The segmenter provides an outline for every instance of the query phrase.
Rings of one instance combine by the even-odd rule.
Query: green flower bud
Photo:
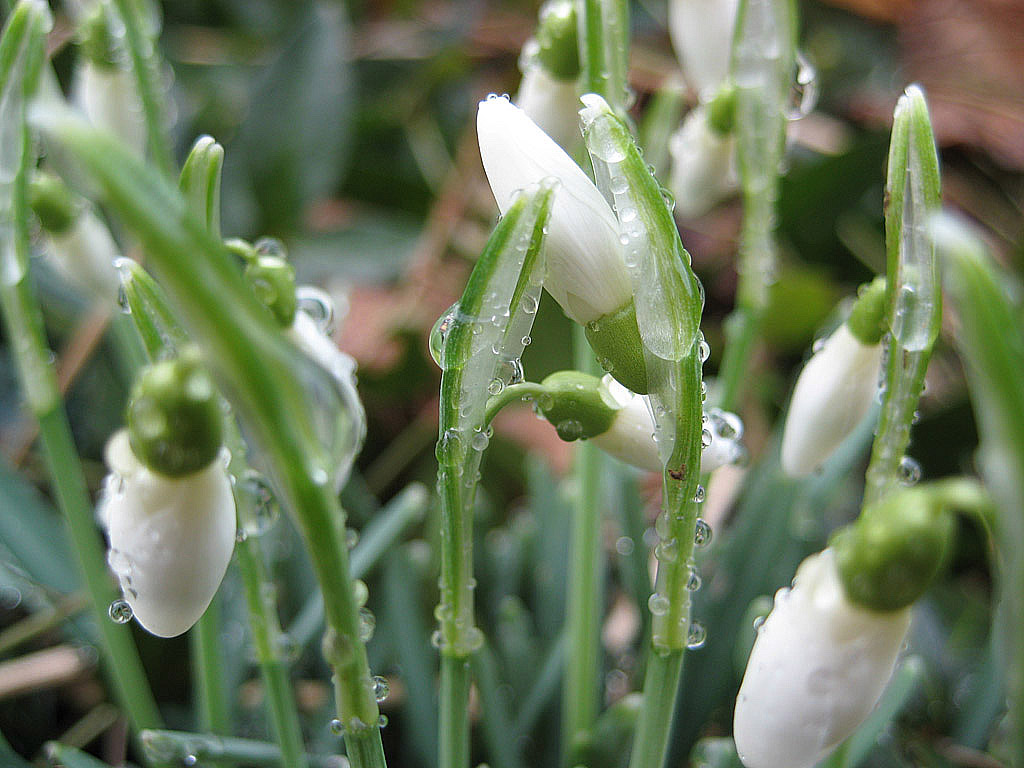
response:
[[[606,432],[612,424],[619,407],[609,396],[605,387],[601,386],[601,380],[594,376],[576,371],[560,371],[550,375],[541,383],[546,392],[538,399],[538,405],[545,418],[554,426],[560,438],[566,441],[591,438]]]
[[[179,477],[192,474],[206,467],[217,457],[222,445],[222,417],[217,390],[197,351],[188,348],[178,358],[155,363],[143,370],[132,391],[127,410],[127,420],[130,446],[136,457],[149,469],[164,476]]]
[[[293,266],[280,256],[259,255],[246,266],[244,274],[259,299],[271,312],[282,327],[289,327],[293,322],[297,307],[295,284],[295,271]]]
[[[839,575],[847,595],[851,601],[870,610],[882,612],[897,611],[914,603],[928,588],[948,556],[954,531],[955,520],[945,497],[926,486],[897,490],[863,511],[859,519],[833,535],[829,545],[835,550]]]
[[[637,322],[635,302],[631,301],[616,311],[608,314],[586,324],[585,335],[601,366],[618,381],[632,391],[639,394],[647,394],[649,390],[643,346]]]
[[[542,7],[536,35],[538,46],[538,58],[545,69],[554,77],[561,80],[574,80],[580,74],[580,68],[577,35],[577,19],[574,4],[571,0],[552,0]]]
[[[76,219],[79,211],[71,190],[57,177],[51,174],[41,172],[34,175],[29,184],[29,203],[44,229],[52,233],[59,234],[68,231]]]
[[[732,133],[735,119],[735,106],[736,98],[735,89],[731,84],[727,84],[718,90],[712,99],[708,102],[706,115],[709,126],[717,133],[723,135]]]
[[[877,345],[886,330],[886,313],[888,301],[886,277],[880,276],[871,282],[861,287],[857,300],[846,322],[852,335],[865,345]]]
[[[105,3],[96,3],[92,10],[82,23],[80,30],[79,42],[81,46],[83,55],[95,66],[106,69],[113,69],[118,67],[119,54],[117,41],[111,30],[110,12]]]

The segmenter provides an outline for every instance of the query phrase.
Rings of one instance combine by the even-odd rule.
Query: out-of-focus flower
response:
[[[517,192],[552,176],[562,184],[556,191],[548,227],[545,286],[570,318],[583,325],[624,309],[632,302],[631,282],[622,258],[617,220],[601,193],[574,161],[521,110],[502,97],[492,96],[479,104],[477,125],[481,157],[491,188],[500,210],[505,213]]]
[[[877,396],[882,347],[879,343],[866,343],[858,339],[844,322],[812,356],[799,375],[791,400],[783,435],[781,453],[782,468],[789,476],[798,477],[811,473],[827,459],[868,413]]]
[[[670,0],[669,5],[669,31],[674,48],[688,82],[693,86],[702,102],[712,97],[728,76],[732,45],[732,40],[739,0]]]
[[[145,370],[133,392],[128,411],[129,428],[118,432],[108,444],[105,457],[110,471],[97,514],[109,537],[108,563],[120,581],[122,592],[135,617],[146,630],[160,637],[173,637],[186,631],[202,616],[220,584],[232,554],[236,532],[236,514],[233,494],[222,453],[219,398],[209,377],[194,355],[158,363]]]
[[[695,218],[707,212],[711,207],[739,190],[739,179],[736,163],[735,139],[732,135],[719,133],[710,125],[706,105],[699,105],[688,113],[681,127],[669,138],[669,151],[672,162],[669,182],[669,186],[675,198],[677,214],[687,218]]]
[[[867,610],[849,601],[839,577],[833,550],[827,549],[806,559],[799,567],[792,586],[776,593],[773,609],[759,630],[737,699],[734,718],[734,737],[739,757],[747,768],[811,768],[860,725],[877,703],[890,678],[910,624],[910,608],[885,613]]]

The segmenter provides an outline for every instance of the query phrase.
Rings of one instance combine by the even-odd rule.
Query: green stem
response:
[[[463,768],[470,765],[470,742],[468,708],[469,701],[470,663],[468,656],[458,656],[443,652],[441,658],[440,683],[440,696],[441,708],[439,724],[440,730],[439,737],[440,768]]]
[[[0,657],[4,657],[13,649],[57,627],[89,606],[89,599],[84,593],[76,592],[62,597],[51,607],[42,608],[0,632]]]
[[[586,442],[581,442],[575,447],[573,473],[577,490],[575,498],[568,558],[569,568],[566,619],[567,649],[562,706],[562,766],[575,766],[589,745],[598,712],[601,672],[600,625],[604,596],[601,524],[602,513],[600,504],[603,457],[596,447]],[[582,326],[574,326],[574,360],[577,370],[597,374],[600,370],[589,347]]]
[[[323,649],[335,675],[335,695],[340,719],[346,724],[346,740],[358,741],[364,732],[377,730],[379,713],[372,689],[365,647],[359,637],[359,609],[353,588],[343,530],[344,515],[330,482],[329,458],[322,442],[322,424],[343,417],[339,403],[328,399],[335,390],[328,373],[289,343],[246,285],[229,252],[185,208],[179,192],[120,147],[115,141],[65,113],[45,115],[41,128],[73,154],[131,228],[136,231],[171,300],[197,340],[265,456],[282,499],[295,516],[323,592],[328,630]],[[384,765],[384,756],[380,751],[367,765]]]
[[[163,99],[163,89],[160,83],[161,62],[156,47],[156,42],[147,35],[142,14],[144,4],[134,0],[112,0],[125,26],[125,36],[146,125],[150,153],[158,168],[166,178],[174,176],[173,160],[166,128],[166,109]]]
[[[196,758],[196,765],[206,765],[212,760],[271,768],[292,768],[278,745],[255,740],[206,734],[164,730],[147,730],[141,735],[147,754],[154,760],[165,763],[181,765],[190,756]],[[316,768],[338,768],[337,757],[332,755],[303,755],[304,763]]]
[[[662,765],[668,744],[678,687],[681,679],[684,657],[684,650],[676,650],[665,653],[656,651],[648,655],[643,695],[643,703],[630,761],[631,768],[658,768]]]
[[[497,395],[491,396],[487,401],[484,420],[484,425],[490,425],[499,411],[506,406],[514,402],[520,402],[527,399],[536,399],[546,392],[545,386],[532,382],[523,382],[507,386]]]
[[[627,0],[577,0],[582,92],[600,94],[618,114],[625,115],[628,84],[629,50],[629,17]]]
[[[301,727],[290,680],[288,666],[281,656],[283,636],[276,615],[276,607],[271,582],[266,573],[258,539],[250,536],[236,547],[238,561],[243,580],[246,602],[249,610],[254,649],[260,669],[276,737],[284,765],[302,768],[306,765]]]
[[[725,338],[724,351],[715,389],[715,401],[720,408],[729,411],[736,411],[742,386],[746,378],[750,360],[755,349],[763,313],[752,307],[737,306],[725,320],[724,329]]]
[[[0,110],[18,108],[19,114],[0,113],[0,121],[7,121],[15,130],[8,133],[21,142],[16,167],[2,169],[13,177],[0,200],[0,221],[10,222],[0,243],[0,303],[23,391],[29,407],[39,424],[39,434],[52,489],[69,528],[79,568],[83,576],[100,632],[100,644],[120,704],[136,730],[160,725],[161,720],[130,633],[108,620],[108,607],[117,596],[106,568],[104,547],[96,529],[91,501],[60,396],[51,353],[47,345],[41,310],[32,289],[29,268],[29,213],[27,203],[27,177],[36,160],[24,113],[24,102],[32,93],[29,73],[41,65],[45,23],[34,6],[20,5],[7,21],[0,53],[4,71],[1,79],[4,98]],[[11,55],[11,45],[19,47],[19,52]]]
[[[190,633],[190,643],[193,668],[193,686],[197,694],[198,722],[201,730],[219,734],[230,734],[230,720],[222,671],[225,665],[220,650],[221,618],[219,601],[216,596]]]

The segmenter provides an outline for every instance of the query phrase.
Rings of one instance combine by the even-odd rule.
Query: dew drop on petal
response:
[[[116,624],[126,624],[133,618],[133,612],[131,607],[127,601],[122,599],[112,601],[108,608],[108,617]]]

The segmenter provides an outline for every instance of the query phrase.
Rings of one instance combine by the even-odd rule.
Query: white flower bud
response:
[[[354,421],[354,433],[339,441],[337,460],[333,479],[336,490],[340,491],[347,481],[355,458],[364,441],[366,433],[366,421],[365,412],[357,391],[356,375],[356,362],[351,356],[339,349],[333,340],[323,332],[311,316],[301,309],[295,312],[294,320],[286,333],[298,347],[329,373],[334,381],[338,397],[344,410]]]
[[[46,233],[50,246],[45,250],[51,257],[51,263],[69,282],[101,299],[112,304],[116,296],[119,281],[114,262],[120,255],[120,250],[107,227],[87,205],[80,210],[69,228],[62,232]]]
[[[499,209],[505,213],[517,192],[552,176],[561,183],[556,190],[548,227],[545,287],[571,319],[582,325],[621,309],[632,301],[632,286],[622,257],[617,220],[608,204],[597,188],[574,161],[520,109],[504,98],[493,96],[479,104],[477,127],[482,162]]]
[[[554,77],[537,61],[533,60],[525,67],[515,103],[532,121],[563,148],[567,148],[579,143],[581,139],[576,94],[576,84],[574,80],[561,80]]]
[[[773,609],[759,630],[737,699],[734,717],[734,737],[738,754],[746,768],[811,768],[862,723],[877,703],[890,678],[910,624],[910,608],[887,613],[869,611],[852,604],[842,588],[831,548],[805,559],[797,571],[792,588],[783,588],[776,594]]]
[[[156,636],[169,637],[180,635],[196,623],[208,607],[226,571],[235,544],[236,514],[231,485],[222,460],[218,457],[203,469],[180,477],[164,476],[145,467],[131,450],[126,429],[120,431],[107,444],[106,459],[110,472],[97,514],[109,537],[108,563],[118,577],[124,597],[141,626]]]
[[[98,65],[88,57],[83,57],[76,71],[72,91],[72,101],[95,127],[111,132],[121,140],[127,148],[141,158],[145,153],[147,138],[144,114],[136,88],[135,79],[131,71],[123,67]]]
[[[811,473],[827,459],[868,413],[877,395],[882,348],[880,344],[866,344],[858,340],[844,322],[812,356],[799,375],[790,403],[782,439],[781,458],[782,469],[790,476],[799,477]]]
[[[709,98],[722,84],[729,72],[733,33],[739,0],[669,0],[669,30],[673,45],[685,76],[703,101]]]
[[[669,138],[669,152],[672,159],[669,186],[676,200],[676,213],[685,218],[694,218],[705,213],[716,204],[739,190],[739,179],[736,163],[735,138],[731,135],[719,135],[709,125],[706,105],[699,105],[688,113],[681,127]]]
[[[654,438],[655,427],[648,397],[631,392],[608,374],[602,380],[602,386],[606,388],[610,401],[616,403],[619,408],[609,428],[604,432],[591,438],[592,442],[603,451],[633,466],[650,471],[661,471],[663,467],[657,443]],[[712,442],[703,448],[701,458],[701,472],[711,472],[727,464],[734,463],[742,453],[742,447],[738,441],[742,434],[742,424],[735,415],[717,411],[710,415],[706,427]]]

